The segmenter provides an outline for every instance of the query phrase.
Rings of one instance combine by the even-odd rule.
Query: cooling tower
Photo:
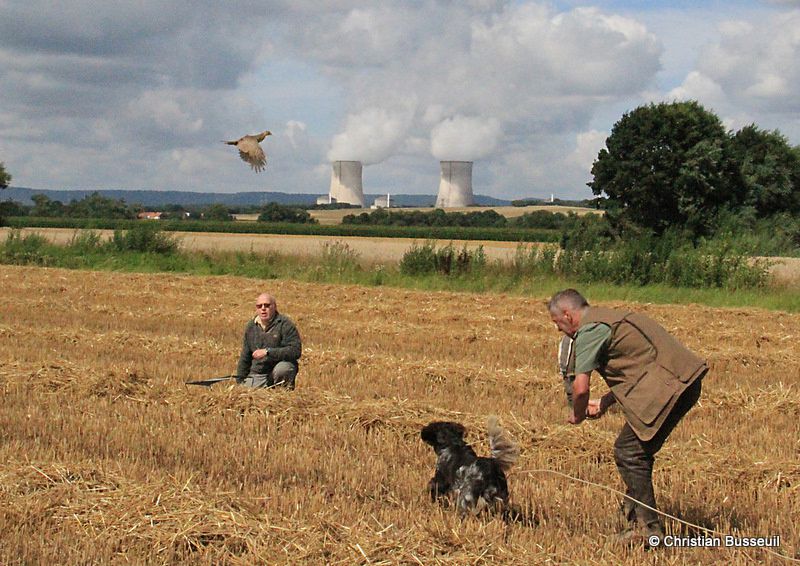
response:
[[[332,165],[332,172],[329,196],[337,202],[358,205],[363,208],[365,207],[365,201],[363,193],[362,180],[362,165],[360,161],[334,161]]]
[[[438,195],[436,203],[436,208],[442,208],[465,207],[474,204],[474,199],[472,189],[472,167],[473,163],[470,161],[441,161],[441,176]]]

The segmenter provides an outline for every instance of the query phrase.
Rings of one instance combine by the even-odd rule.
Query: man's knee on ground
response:
[[[274,384],[277,386],[283,386],[290,389],[294,389],[297,372],[297,367],[292,363],[283,361],[278,363],[273,370],[272,375]]]
[[[252,388],[263,388],[268,387],[272,385],[270,376],[265,374],[250,374],[247,378],[243,380],[242,385]]]

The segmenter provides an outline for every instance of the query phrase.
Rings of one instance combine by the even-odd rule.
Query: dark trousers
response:
[[[688,411],[699,399],[702,387],[702,378],[699,378],[684,391],[656,435],[651,440],[643,441],[638,438],[630,426],[626,423],[615,442],[614,452],[617,468],[626,486],[627,495],[651,507],[656,508],[652,479],[654,457],[678,423]],[[637,520],[650,530],[664,531],[658,513],[634,503],[626,498],[623,502],[623,512],[629,524]]]

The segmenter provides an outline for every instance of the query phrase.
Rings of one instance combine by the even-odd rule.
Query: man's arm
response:
[[[568,423],[576,425],[582,422],[587,417],[587,408],[589,403],[590,391],[590,372],[586,373],[578,373],[573,384],[573,393],[572,397],[573,403],[573,412],[568,419]]]
[[[277,361],[288,361],[295,362],[301,357],[302,351],[302,344],[300,336],[294,324],[287,319],[282,326],[281,344],[277,347],[269,347],[267,359]]]
[[[573,386],[573,402],[574,410],[569,419],[570,424],[579,424],[588,416],[593,416],[597,409],[589,402],[589,379],[592,371],[601,367],[602,353],[607,349],[611,336],[611,330],[609,326],[601,323],[596,323],[580,328],[574,339],[575,361],[575,369],[576,377]]]
[[[248,339],[248,333],[246,328],[244,335],[242,347],[237,366],[237,380],[241,381],[247,377],[250,371],[252,360],[252,353],[249,346]]]

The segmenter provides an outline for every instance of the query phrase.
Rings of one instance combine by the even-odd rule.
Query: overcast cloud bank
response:
[[[709,6],[698,3],[708,22],[690,68],[663,68],[670,49],[681,43],[681,28],[652,25],[662,17],[678,23],[694,18],[689,8],[677,13],[665,2],[653,2],[648,13],[602,7],[559,8],[550,3],[491,0],[363,3],[340,0],[329,2],[289,1],[170,2],[104,3],[76,0],[63,9],[41,1],[0,3],[0,79],[5,88],[0,103],[0,157],[18,185],[39,188],[148,188],[166,190],[327,192],[331,159],[362,160],[366,192],[436,193],[440,160],[475,160],[474,191],[498,197],[548,196],[552,191],[566,199],[587,197],[590,165],[620,114],[646,102],[694,98],[719,115],[731,129],[754,122],[767,129],[778,128],[796,145],[800,138],[800,6],[798,2],[735,2],[737,9],[708,18]],[[258,176],[242,165],[235,153],[218,141],[266,129],[274,133],[263,144],[269,158],[268,170]],[[660,85],[666,75],[680,77],[676,84]]]

